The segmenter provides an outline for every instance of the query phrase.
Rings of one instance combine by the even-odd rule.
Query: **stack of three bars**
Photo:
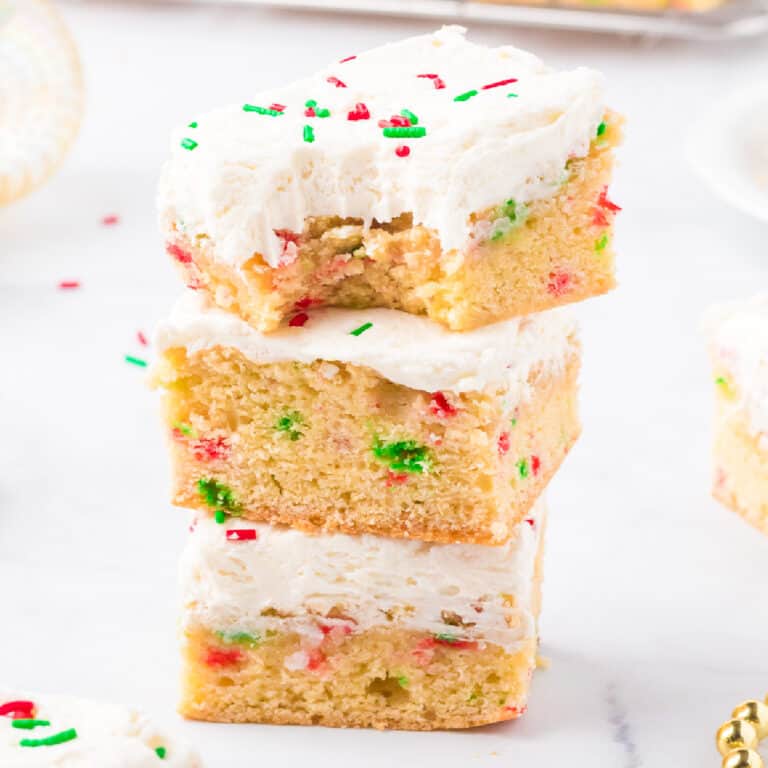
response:
[[[181,713],[198,719],[427,729],[478,725],[518,717],[524,710],[536,653],[545,510],[540,495],[577,437],[576,384],[580,355],[573,322],[558,305],[607,291],[614,282],[609,231],[616,208],[605,195],[619,122],[604,110],[600,76],[586,69],[554,74],[533,57],[510,47],[489,49],[467,43],[456,27],[343,59],[326,72],[191,122],[178,137],[161,186],[161,209],[170,252],[192,287],[157,334],[162,356],[154,375],[164,395],[174,469],[174,502],[199,511],[182,564],[185,675]]]

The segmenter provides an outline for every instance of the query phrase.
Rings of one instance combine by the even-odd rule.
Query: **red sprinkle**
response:
[[[248,541],[257,540],[258,534],[255,529],[228,529],[226,532],[226,538],[230,541]]]
[[[277,103],[272,103],[269,108],[270,109],[278,112],[282,112],[286,109],[285,105],[284,105]]]
[[[547,286],[547,290],[552,296],[559,297],[568,292],[571,284],[571,276],[565,272],[551,272],[549,275],[549,282]]]
[[[357,57],[356,55],[352,55],[342,59],[339,63],[345,63],[352,60],[356,59]]]
[[[58,285],[59,289],[77,289],[81,285],[79,281],[60,281]]]
[[[315,109],[313,107],[309,107],[305,109],[304,115],[307,117],[315,117],[316,115]]]
[[[322,305],[323,301],[322,299],[316,299],[306,296],[294,303],[294,308],[302,310],[307,309],[314,306],[318,306]]]
[[[32,719],[36,710],[34,702],[27,700],[11,700],[0,705],[0,716],[10,716],[15,719],[19,718],[24,719]]]
[[[499,436],[497,446],[499,455],[502,456],[508,452],[510,448],[510,432],[502,432]]]
[[[142,331],[138,331],[137,334],[137,338],[139,342],[142,346],[148,346],[148,341],[145,335]]]
[[[194,457],[197,461],[201,461],[226,460],[231,455],[231,446],[227,438],[223,436],[219,436],[214,438],[202,438],[191,443]]]
[[[290,327],[303,327],[309,318],[308,314],[304,312],[300,312],[291,318],[288,323]]]
[[[386,479],[386,487],[392,487],[396,485],[403,485],[407,483],[408,477],[407,473],[395,473],[390,470],[387,474]]]
[[[434,85],[435,89],[443,89],[446,87],[444,81],[436,74],[420,74],[416,76],[419,78],[426,78],[432,80]]]
[[[410,155],[410,147],[406,145],[398,145],[395,150],[396,156],[401,157],[406,157]]]
[[[378,121],[378,125],[380,128],[395,127],[410,127],[411,125],[409,118],[401,115],[392,115],[390,119],[388,120],[383,119]]]
[[[339,88],[347,88],[346,84],[336,77],[331,75],[330,77],[326,78],[327,82]]]
[[[490,83],[482,86],[480,90],[486,90],[506,85],[517,82],[519,80],[516,78],[510,78]]]
[[[531,526],[532,528],[535,527],[535,520],[532,518],[527,518],[523,521]]]
[[[286,229],[276,229],[273,230],[275,234],[283,243],[282,255],[285,255],[289,244],[294,243],[298,248],[301,236],[299,233]]]
[[[370,119],[370,113],[365,103],[359,102],[361,103],[356,103],[354,109],[348,112],[347,119],[351,121],[366,120]]]
[[[534,476],[538,474],[541,464],[539,456],[533,455],[531,457],[531,469]]]
[[[243,661],[243,654],[238,648],[228,649],[224,649],[209,647],[206,654],[205,663],[209,666],[231,666]]]
[[[325,636],[335,632],[339,632],[344,635],[348,635],[351,634],[352,630],[350,626],[345,624],[333,625],[320,624],[319,627],[322,632]]]
[[[318,649],[313,649],[308,652],[307,670],[315,671],[324,665],[326,658],[322,651]]]
[[[101,221],[102,225],[107,226],[111,226],[115,225],[119,223],[119,216],[115,214],[110,214],[103,217]]]
[[[622,210],[622,208],[611,201],[607,197],[607,186],[604,186],[598,198],[598,205],[609,210],[613,212],[617,212]]]
[[[434,415],[442,418],[446,418],[456,416],[458,409],[450,403],[442,392],[438,391],[439,392],[432,393],[429,408],[430,412]]]
[[[601,227],[607,227],[609,224],[608,220],[603,210],[596,206],[593,210],[593,218],[592,222],[594,226]]]
[[[519,717],[525,714],[527,710],[527,706],[525,704],[523,707],[519,708],[515,706],[507,706],[503,707],[503,711],[510,713],[514,717]]]
[[[168,243],[166,246],[166,252],[171,255],[177,262],[187,264],[192,262],[192,257],[190,253],[174,243]]]
[[[439,645],[446,646],[457,649],[465,649],[476,650],[478,645],[477,641],[457,640],[451,640],[439,638],[435,638],[434,642]]]

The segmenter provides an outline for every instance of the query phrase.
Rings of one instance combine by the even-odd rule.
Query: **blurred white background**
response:
[[[713,733],[740,700],[765,695],[768,678],[768,540],[709,498],[711,379],[698,323],[707,304],[750,294],[768,285],[768,226],[726,207],[702,187],[683,159],[686,135],[698,115],[719,107],[734,90],[768,78],[768,40],[712,45],[476,27],[471,38],[489,44],[514,43],[561,67],[592,65],[607,74],[611,105],[628,116],[627,136],[611,197],[625,208],[618,221],[619,291],[579,306],[585,350],[582,439],[552,485],[542,641],[552,667],[536,676],[529,714],[516,723],[465,733],[409,734],[181,724],[212,768],[235,768],[278,761],[285,766],[402,765],[616,766],[622,768],[719,765]],[[186,531],[186,515],[168,505],[168,471],[155,394],[144,388],[144,370],[124,364],[123,355],[153,356],[135,340],[138,330],[148,334],[181,289],[154,223],[154,194],[171,127],[222,103],[250,100],[263,87],[292,80],[329,61],[386,41],[433,29],[434,23],[204,6],[83,2],[62,5],[80,49],[88,91],[83,131],[61,172],[45,188],[0,212],[0,582],[0,683],[126,701],[171,721],[176,694],[175,562]],[[81,280],[79,290],[57,291],[60,280]],[[115,214],[120,222],[106,227],[101,218]]]

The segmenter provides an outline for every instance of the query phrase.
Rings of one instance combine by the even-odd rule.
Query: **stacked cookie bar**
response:
[[[604,108],[601,76],[587,69],[554,73],[530,55],[509,47],[491,49],[468,43],[461,28],[450,28],[342,59],[320,74],[196,119],[177,134],[161,183],[160,203],[167,248],[189,287],[157,334],[161,357],[153,377],[162,390],[173,469],[173,500],[197,516],[182,563],[184,666],[183,714],[198,719],[420,729],[468,727],[517,717],[524,711],[536,654],[545,509],[542,493],[579,434],[576,394],[580,352],[574,321],[561,305],[604,292],[613,286],[612,220],[618,208],[606,194],[621,121]]]

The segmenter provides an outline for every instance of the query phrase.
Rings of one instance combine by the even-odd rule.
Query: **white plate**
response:
[[[727,203],[764,221],[768,221],[768,85],[763,83],[738,92],[721,102],[696,125],[689,138],[687,149],[688,160],[693,169],[714,193]]]

